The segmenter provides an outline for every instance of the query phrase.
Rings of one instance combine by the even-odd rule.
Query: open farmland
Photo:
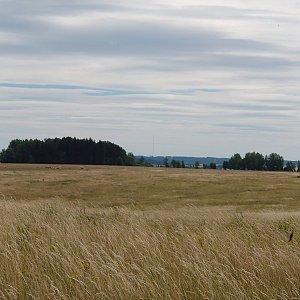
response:
[[[300,293],[300,226],[300,180],[295,173],[274,173],[215,171],[180,169],[90,166],[5,165],[0,163],[0,268],[0,298],[7,299],[300,299]],[[295,230],[290,242],[290,234]]]

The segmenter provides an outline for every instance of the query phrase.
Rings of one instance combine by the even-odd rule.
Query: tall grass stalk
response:
[[[300,242],[296,230],[293,240],[288,244],[290,232],[300,224],[300,214],[294,214],[290,218],[288,213],[273,212],[240,214],[193,207],[169,210],[150,209],[146,211],[140,211],[133,208],[100,208],[83,210],[62,202],[53,203],[27,202],[2,200],[0,204],[0,299],[7,299],[249,299],[300,299]]]

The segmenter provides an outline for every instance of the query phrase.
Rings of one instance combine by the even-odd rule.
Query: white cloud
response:
[[[4,148],[10,139],[18,137],[22,138],[70,135],[112,140],[137,154],[152,154],[152,135],[156,140],[156,154],[209,155],[225,156],[237,151],[257,150],[266,153],[273,151],[281,152],[289,158],[298,159],[299,140],[296,135],[299,124],[299,63],[300,43],[299,4],[295,1],[284,2],[276,0],[247,1],[235,0],[222,1],[212,0],[196,1],[192,0],[128,1],[115,1],[111,4],[101,1],[65,1],[10,0],[1,2],[0,21],[0,123],[1,129],[0,146]],[[286,143],[293,143],[293,147],[285,147]]]

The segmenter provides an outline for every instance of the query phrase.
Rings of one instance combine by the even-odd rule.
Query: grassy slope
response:
[[[299,202],[300,182],[296,174],[278,173],[232,172],[189,170],[66,166],[58,166],[51,169],[44,166],[0,165],[0,190],[2,197],[0,205],[0,298],[9,299],[300,299],[300,237],[298,233],[300,222]],[[292,242],[288,242],[289,235],[296,228]]]

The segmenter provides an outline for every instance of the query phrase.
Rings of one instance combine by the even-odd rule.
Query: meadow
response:
[[[300,180],[297,173],[285,173],[182,169],[93,166],[33,165],[18,165],[0,164],[0,299],[300,299],[300,192]]]

